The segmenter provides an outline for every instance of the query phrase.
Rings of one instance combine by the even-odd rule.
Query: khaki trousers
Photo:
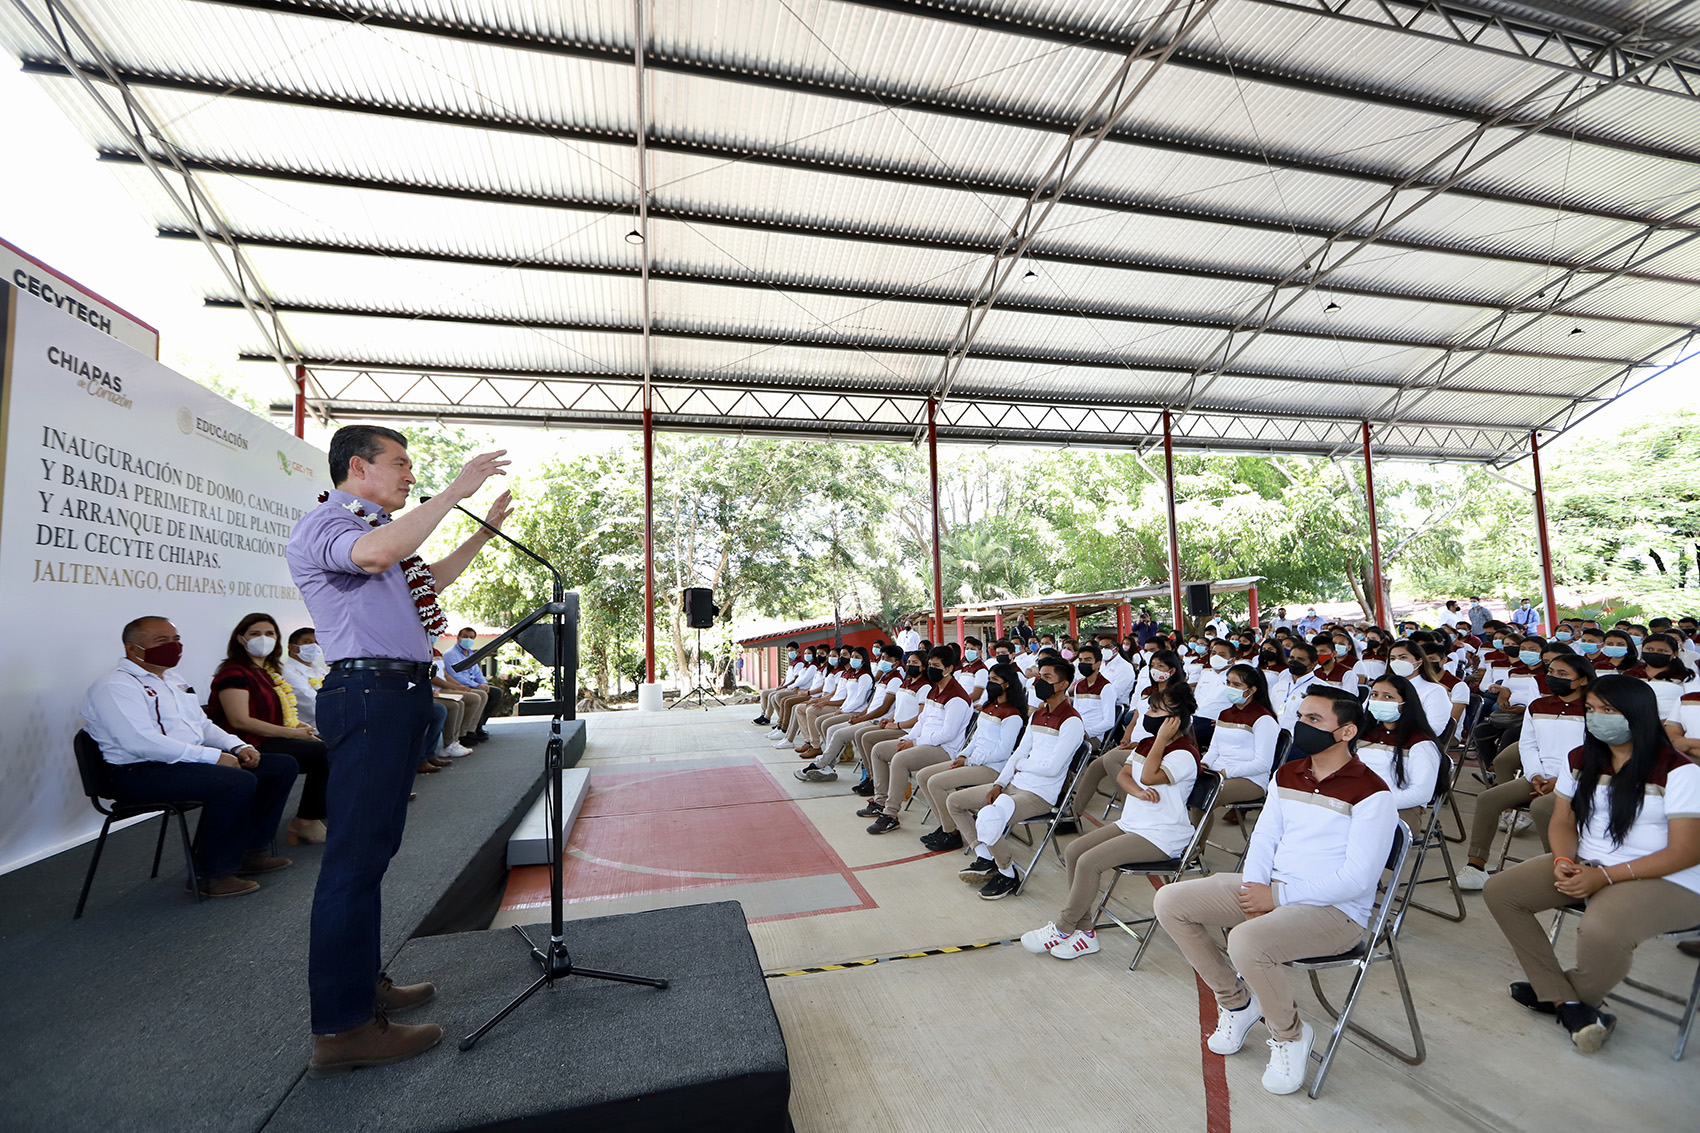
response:
[[[1629,974],[1636,945],[1661,933],[1700,925],[1700,894],[1664,879],[1619,881],[1592,894],[1578,925],[1575,967],[1562,968],[1548,939],[1547,927],[1537,916],[1573,902],[1573,898],[1559,892],[1554,884],[1552,855],[1531,859],[1491,877],[1484,891],[1484,899],[1539,998],[1555,1003],[1580,1002],[1596,1007]]]
[[[972,829],[978,841],[986,843],[991,850],[993,859],[1001,870],[1011,866],[1012,854],[1008,832],[1016,821],[1053,810],[1053,805],[1034,793],[1022,789],[1005,788],[1002,795],[1013,803],[1013,810],[1004,821],[1001,830],[981,830],[976,820],[986,806],[990,787],[971,786],[954,791],[947,797],[946,807],[952,828],[964,831]]]
[[[782,694],[776,698],[775,705],[778,715],[772,717],[776,727],[783,731],[787,729],[794,708],[810,699],[812,694],[801,690],[795,690]]]
[[[857,757],[871,776],[873,747],[882,742],[904,738],[905,730],[888,728],[882,729],[876,726],[855,735],[852,741],[852,747]]]
[[[841,704],[835,704],[810,714],[804,728],[804,737],[814,747],[821,747],[823,737],[831,726],[850,718],[850,714],[843,711]]]
[[[1093,926],[1099,893],[1106,873],[1123,864],[1165,861],[1169,857],[1141,835],[1123,832],[1118,826],[1111,824],[1087,832],[1070,843],[1064,853],[1069,888],[1066,902],[1056,922],[1057,929],[1066,932],[1090,930]]]
[[[469,704],[458,694],[447,694],[439,692],[433,695],[434,701],[444,707],[447,714],[438,750],[456,741],[462,733],[460,729],[467,715]],[[438,754],[432,751],[431,755]]]
[[[1133,753],[1132,749],[1125,749],[1117,745],[1088,761],[1080,779],[1074,798],[1074,810],[1076,814],[1086,814],[1092,809],[1095,793],[1107,782],[1105,792],[1112,801],[1122,792],[1115,782],[1122,768]]]
[[[873,803],[884,808],[884,814],[895,818],[905,799],[909,775],[925,767],[946,762],[952,758],[943,748],[932,745],[919,745],[901,751],[897,751],[900,740],[892,740],[873,745],[870,769],[875,788]]]
[[[476,688],[456,693],[467,706],[460,723],[460,730],[451,734],[455,738],[476,731],[484,717],[490,693],[487,688]]]
[[[960,789],[982,784],[990,785],[997,777],[998,771],[985,766],[966,766],[952,769],[947,762],[923,768],[916,776],[918,788],[945,832],[955,832],[956,828],[947,809],[946,803],[951,793]]]
[[[1244,1006],[1255,993],[1272,1036],[1279,1041],[1293,1041],[1302,1037],[1302,1026],[1283,962],[1344,952],[1362,939],[1364,929],[1343,911],[1332,906],[1284,905],[1248,921],[1236,900],[1243,877],[1236,872],[1181,882],[1160,888],[1152,904],[1157,918],[1203,981],[1215,994],[1219,1007],[1232,1009]],[[1226,949],[1218,930],[1229,928]]]
[[[842,758],[846,748],[851,747],[858,736],[875,728],[878,722],[870,720],[858,723],[841,722],[827,729],[821,745],[823,752],[822,758],[828,766]]]

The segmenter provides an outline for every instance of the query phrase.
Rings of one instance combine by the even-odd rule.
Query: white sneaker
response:
[[[1531,828],[1533,824],[1531,816],[1527,811],[1513,810],[1501,813],[1498,828],[1503,831],[1514,828],[1514,833],[1520,833]]]
[[[776,727],[771,729],[767,734],[766,738],[771,741],[785,738],[785,732]]]
[[[1491,875],[1483,869],[1471,865],[1467,865],[1457,872],[1457,882],[1460,890],[1469,891],[1479,891],[1484,889]]]
[[[1251,1028],[1262,1019],[1261,1008],[1256,996],[1252,995],[1247,1005],[1240,1009],[1234,1010],[1218,1007],[1218,1021],[1216,1029],[1207,1039],[1207,1045],[1211,1051],[1220,1055],[1231,1055],[1240,1051]]]
[[[1263,1087],[1272,1094],[1285,1095],[1299,1091],[1304,1087],[1309,1068],[1309,1058],[1315,1034],[1310,1024],[1303,1024],[1301,1038],[1290,1041],[1268,1040],[1270,1060],[1262,1078]]]
[[[472,750],[456,742],[451,742],[444,745],[443,750],[443,754],[450,758],[458,759],[472,754]]]
[[[1069,960],[1100,951],[1100,946],[1093,931],[1076,931],[1064,941],[1050,949],[1050,956],[1062,960]]]
[[[1042,928],[1029,931],[1021,936],[1020,942],[1027,951],[1034,954],[1043,954],[1069,938],[1068,934],[1061,933],[1052,922]]]
[[[784,749],[793,747],[793,742],[782,736],[780,739],[772,741],[770,746],[776,749]]]

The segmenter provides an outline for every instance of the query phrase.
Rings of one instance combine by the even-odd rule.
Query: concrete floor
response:
[[[1270,1096],[1260,1087],[1267,1033],[1256,1027],[1243,1053],[1223,1060],[1202,1049],[1201,1032],[1214,1024],[1214,1008],[1174,946],[1160,932],[1135,973],[1126,971],[1135,943],[1116,929],[1101,933],[1102,953],[1065,964],[1009,945],[772,979],[768,984],[787,1038],[794,1077],[792,1112],[798,1130],[1019,1130],[1049,1124],[1076,1130],[1385,1129],[1585,1129],[1686,1130],[1700,1128],[1700,1046],[1680,1065],[1669,1060],[1675,1027],[1626,1008],[1607,1048],[1591,1057],[1576,1052],[1556,1025],[1509,1002],[1504,986],[1521,975],[1478,895],[1466,895],[1469,918],[1457,925],[1413,910],[1400,937],[1428,1049],[1427,1062],[1413,1068],[1348,1037],[1320,1098]],[[919,801],[896,832],[870,837],[847,775],[840,784],[803,784],[791,777],[798,758],[767,745],[749,707],[588,715],[592,794],[568,844],[569,918],[735,897],[744,903],[764,967],[775,972],[1012,938],[1055,917],[1063,895],[1062,870],[1049,850],[1021,895],[988,903],[956,878],[960,854],[924,855]],[[1390,969],[1378,965],[1354,1018],[1396,1037],[1402,1019]],[[1667,943],[1651,942],[1637,954],[1637,978],[1685,991],[1695,966]],[[548,883],[539,868],[515,871],[498,925],[534,918]],[[1149,885],[1124,881],[1117,901],[1138,912],[1149,909]],[[1327,1018],[1305,988],[1300,1009],[1320,1033]],[[1525,834],[1513,853],[1539,853],[1533,834]],[[1233,862],[1212,851],[1217,869]]]

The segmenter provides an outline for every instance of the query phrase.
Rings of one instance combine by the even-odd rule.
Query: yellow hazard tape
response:
[[[846,970],[903,960],[973,951],[1019,943],[1019,937],[1001,940],[944,947],[798,969],[764,973],[764,978],[771,979]]]

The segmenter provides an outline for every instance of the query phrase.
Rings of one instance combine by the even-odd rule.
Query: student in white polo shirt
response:
[[[794,641],[786,644],[786,654],[788,665],[783,680],[777,686],[763,691],[760,695],[760,715],[752,722],[758,725],[771,725],[770,714],[777,711],[773,704],[774,699],[780,695],[793,689],[806,664],[800,656],[798,643]]]
[[[1116,719],[1114,689],[1107,677],[1100,670],[1100,649],[1095,643],[1087,642],[1082,645],[1074,660],[1075,668],[1078,676],[1070,691],[1071,702],[1081,717],[1088,741],[1097,749],[1107,741]]]
[[[1270,681],[1269,689],[1271,700],[1276,709],[1278,722],[1283,729],[1291,730],[1298,714],[1300,704],[1317,686],[1328,687],[1322,680],[1317,668],[1317,658],[1315,648],[1303,641],[1295,639],[1290,647],[1283,672]]]
[[[1596,1052],[1611,1034],[1616,1018],[1599,1009],[1603,1000],[1628,974],[1636,945],[1657,935],[1700,924],[1700,767],[1673,750],[1661,730],[1653,691],[1632,677],[1602,676],[1586,696],[1585,738],[1565,759],[1555,790],[1557,796],[1551,827],[1552,853],[1524,862],[1492,878],[1483,896],[1529,980],[1509,986],[1512,1000],[1533,1011],[1554,1016],[1582,1053]],[[1576,938],[1576,960],[1568,970],[1560,964],[1549,941],[1545,913],[1580,899],[1588,902]]]
[[[1428,723],[1420,695],[1410,680],[1390,673],[1373,683],[1364,706],[1370,718],[1357,744],[1357,756],[1382,778],[1392,792],[1399,818],[1415,831],[1421,814],[1433,795],[1443,756]]]
[[[965,844],[946,805],[950,795],[959,789],[992,784],[1020,741],[1030,711],[1024,686],[1015,667],[1006,661],[993,665],[986,689],[986,702],[978,711],[973,734],[966,746],[951,761],[927,766],[916,774],[916,790],[923,795],[940,826],[919,840],[930,851],[958,850]]]
[[[1013,864],[1008,832],[1013,822],[1047,812],[1056,805],[1063,790],[1074,755],[1084,740],[1084,724],[1067,697],[1076,672],[1072,663],[1048,654],[1040,663],[1035,688],[1037,704],[1020,743],[989,790],[976,786],[956,791],[946,800],[952,823],[959,831],[973,826],[977,839],[975,860],[958,875],[969,883],[985,882],[978,895],[987,900],[999,900],[1019,890],[1021,881]]]
[[[1219,1019],[1207,1045],[1215,1054],[1236,1054],[1259,1018],[1268,1023],[1270,1058],[1262,1083],[1271,1094],[1290,1094],[1304,1087],[1314,1032],[1300,1017],[1283,962],[1306,957],[1338,954],[1357,944],[1368,921],[1398,820],[1388,786],[1352,750],[1365,718],[1356,697],[1324,684],[1303,699],[1296,712],[1293,745],[1303,755],[1279,768],[1253,835],[1243,875],[1223,873],[1162,887],[1153,902],[1157,918],[1217,999]],[[1220,929],[1230,929],[1224,948]]]
[[[989,666],[984,659],[981,639],[971,635],[966,637],[961,656],[961,662],[954,675],[969,696],[972,703],[978,704],[982,697],[989,677]]]
[[[929,686],[921,697],[920,713],[913,727],[900,739],[886,741],[873,745],[870,762],[875,791],[869,805],[857,811],[857,816],[875,818],[867,829],[870,834],[884,834],[899,827],[898,812],[904,802],[910,774],[930,765],[950,761],[962,750],[973,708],[969,695],[954,678],[955,649],[949,645],[935,646],[928,655],[925,675]]]

